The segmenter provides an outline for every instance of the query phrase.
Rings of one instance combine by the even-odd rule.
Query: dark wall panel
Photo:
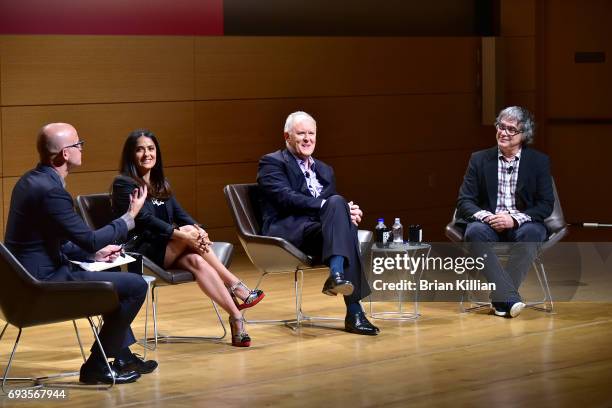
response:
[[[395,36],[467,36],[483,34],[483,30],[490,30],[491,15],[497,8],[490,6],[497,1],[461,0],[440,0],[427,2],[415,0],[387,0],[383,1],[367,0],[307,0],[224,0],[225,35],[293,35],[372,36],[386,35]]]

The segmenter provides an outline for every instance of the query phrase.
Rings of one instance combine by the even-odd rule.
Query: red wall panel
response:
[[[105,35],[223,35],[223,0],[52,0],[0,0],[0,34],[82,34]]]

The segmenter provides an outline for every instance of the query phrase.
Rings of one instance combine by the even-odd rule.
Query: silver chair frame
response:
[[[526,307],[551,314],[554,314],[554,305],[544,265],[543,261],[541,259],[541,253],[539,253],[532,263],[532,266],[535,271],[543,296],[543,300],[535,301],[525,302]],[[465,313],[492,308],[491,302],[476,301],[472,299],[472,293],[468,291],[467,294],[467,302],[471,303],[473,306],[466,307],[465,292],[462,296],[460,303],[460,309],[461,313]],[[497,255],[501,258],[507,257],[507,255]]]
[[[225,338],[227,334],[227,330],[224,323],[217,306],[215,302],[211,300],[215,313],[224,333],[219,336],[181,336],[162,334],[158,331],[157,314],[157,302],[156,289],[161,286],[171,286],[169,285],[157,285],[153,282],[151,289],[153,315],[154,335],[153,337],[147,337],[147,331],[145,326],[145,338],[138,343],[142,344],[146,349],[155,350],[157,347],[158,343],[181,343],[188,342],[211,341],[209,340],[219,341]],[[151,342],[154,346],[150,346]]]
[[[112,388],[115,384],[115,378],[107,359],[98,335],[98,329],[93,322],[92,317],[87,318],[96,342],[101,351],[106,362],[107,368],[111,374],[113,379],[112,383],[106,386],[81,384],[73,382],[49,382],[58,378],[65,378],[79,375],[79,372],[68,372],[36,377],[9,377],[12,364],[21,336],[23,329],[20,328],[15,341],[3,375],[1,389],[6,395],[12,390],[49,388],[72,388],[96,390],[104,390]],[[7,382],[30,382],[31,386],[8,388]],[[86,360],[76,323],[73,319],[73,323],[83,359]],[[9,324],[9,323],[6,323],[0,333],[0,341],[3,337]]]

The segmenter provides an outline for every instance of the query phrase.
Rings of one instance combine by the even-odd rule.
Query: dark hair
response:
[[[147,186],[148,190],[148,196],[156,198],[165,199],[169,198],[172,194],[169,184],[164,175],[163,168],[162,155],[159,143],[154,133],[147,129],[136,129],[129,134],[124,144],[120,163],[119,170],[122,175],[130,177],[136,181],[140,186],[144,186],[146,183],[139,174],[134,158],[134,154],[137,146],[137,141],[140,137],[144,136],[152,140],[156,149],[156,162],[150,173],[150,181]]]

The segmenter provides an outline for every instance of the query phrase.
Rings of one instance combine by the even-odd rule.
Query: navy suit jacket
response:
[[[130,237],[136,235],[141,236],[145,236],[149,234],[162,234],[170,237],[174,228],[174,224],[180,226],[197,223],[180,205],[173,195],[165,202],[169,223],[155,216],[155,208],[152,200],[147,199],[139,213],[135,219],[136,225],[135,229],[130,232]],[[130,177],[122,175],[115,177],[112,188],[112,201],[113,211],[116,216],[125,213],[129,207],[130,201],[130,193],[139,186],[136,181]]]
[[[304,227],[310,222],[317,222],[323,200],[336,194],[335,177],[332,167],[319,160],[314,159],[314,171],[323,188],[319,197],[314,198],[308,189],[304,175],[292,154],[288,150],[284,149],[265,155],[260,159],[257,180],[259,187],[260,205],[263,219],[262,232],[265,235],[280,237],[299,247],[303,243]]]
[[[8,248],[29,272],[35,277],[41,280],[74,280],[68,259],[84,260],[100,249],[111,243],[125,240],[128,230],[124,220],[116,219],[108,225],[95,231],[91,230],[75,211],[72,198],[63,186],[61,178],[53,168],[40,164],[36,168],[23,175],[13,189],[5,236],[5,243]]]
[[[530,216],[533,222],[542,222],[553,212],[554,200],[549,160],[548,156],[531,148],[523,147],[521,153],[515,198],[517,210]],[[460,189],[457,205],[457,216],[467,222],[474,221],[473,215],[480,210],[487,210],[494,214],[497,204],[498,178],[498,147],[487,149],[473,153],[470,159],[463,183]]]

